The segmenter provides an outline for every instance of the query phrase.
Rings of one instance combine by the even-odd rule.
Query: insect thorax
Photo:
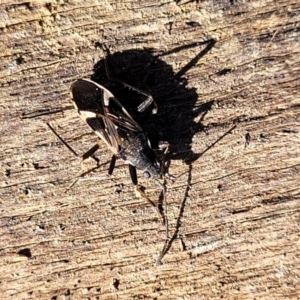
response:
[[[119,156],[125,161],[135,167],[139,169],[149,173],[152,177],[159,177],[158,164],[155,158],[155,154],[152,148],[149,140],[146,135],[142,132],[132,132],[122,135],[123,141],[120,147]]]

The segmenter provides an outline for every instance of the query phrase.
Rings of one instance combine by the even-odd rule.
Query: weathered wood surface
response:
[[[277,1],[100,1],[34,1],[30,2],[5,0],[0,3],[0,37],[1,188],[0,299],[274,299],[299,298],[300,261],[299,257],[300,143],[299,123],[300,111],[300,2],[295,0]],[[141,88],[144,78],[159,107],[158,115],[136,116],[147,132],[171,143],[169,173],[179,178],[173,185],[168,183],[168,212],[171,232],[177,235],[160,266],[155,266],[155,260],[164,243],[164,231],[153,208],[135,194],[125,165],[119,160],[112,179],[103,180],[111,155],[104,146],[96,155],[104,165],[66,191],[73,178],[84,170],[96,165],[92,158],[82,164],[51,132],[45,123],[50,122],[57,131],[78,153],[83,153],[96,142],[96,136],[80,120],[70,101],[68,87],[76,78],[95,76],[101,80],[103,52],[100,44],[108,45],[113,55],[109,61],[111,74]],[[154,182],[141,179],[142,184],[153,200],[160,194]],[[124,95],[128,104],[129,92],[125,90]]]

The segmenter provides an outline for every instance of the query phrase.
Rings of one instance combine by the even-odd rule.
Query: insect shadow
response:
[[[153,55],[151,50],[130,50],[122,52],[117,52],[106,57],[107,63],[111,77],[151,94],[158,107],[157,113],[153,115],[151,106],[142,112],[138,112],[137,108],[147,97],[137,92],[126,87],[122,83],[107,79],[103,58],[94,65],[94,73],[91,77],[92,80],[99,83],[112,92],[148,136],[154,149],[158,147],[160,141],[168,142],[169,146],[168,158],[172,160],[177,159],[182,160],[188,164],[198,159],[202,153],[194,153],[191,148],[192,140],[194,134],[205,129],[201,122],[205,115],[211,108],[213,101],[195,107],[198,97],[196,89],[187,87],[188,81],[183,77],[187,71],[193,67],[215,44],[214,40],[205,41],[182,46],[159,55]],[[172,66],[168,65],[162,57],[194,47],[201,47],[206,46],[185,66],[177,73],[174,72]],[[200,121],[195,123],[194,119],[201,115]],[[96,47],[101,44],[95,44]]]
[[[106,57],[108,69],[111,77],[119,80],[117,81],[108,79],[103,58],[94,65],[94,73],[91,77],[92,80],[99,83],[113,93],[133,118],[141,127],[149,138],[154,149],[158,147],[160,140],[169,144],[169,151],[167,155],[167,160],[171,161],[175,159],[181,160],[190,165],[189,170],[189,174],[192,170],[191,163],[198,159],[204,153],[193,153],[191,146],[193,137],[195,133],[205,129],[201,122],[204,118],[206,114],[212,107],[213,101],[195,107],[198,97],[195,88],[188,87],[188,81],[184,76],[215,44],[215,40],[208,40],[208,41],[195,43],[179,47],[159,55],[154,55],[151,50],[130,50],[122,52],[117,52]],[[179,72],[175,73],[172,67],[164,61],[164,56],[180,52],[192,47],[198,47],[202,49],[199,53],[186,64]],[[156,115],[152,113],[152,105],[142,112],[138,112],[137,107],[148,97],[144,95],[126,87],[121,82],[125,83],[151,94],[158,107]],[[165,243],[164,247],[157,260],[157,265],[169,249],[173,241],[178,235],[180,224],[180,220],[183,214],[186,197],[184,196],[177,221],[174,235]],[[191,179],[191,173],[189,175],[188,184],[189,186]],[[101,47],[101,44],[96,43],[94,47]],[[194,120],[197,116],[200,121],[196,122]],[[186,195],[188,192],[189,187],[187,187]]]

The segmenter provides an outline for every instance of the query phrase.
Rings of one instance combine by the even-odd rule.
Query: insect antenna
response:
[[[163,223],[165,226],[166,240],[170,239],[169,238],[169,232],[168,223],[167,210],[166,193],[166,189],[165,185],[160,182],[157,180],[155,180],[158,185],[159,185],[161,189],[162,199],[162,206],[163,208],[158,207],[159,212],[163,217]]]
[[[171,246],[172,240],[174,239],[169,237],[169,227],[167,215],[168,211],[167,209],[166,192],[166,186],[164,181],[163,185],[160,181],[156,180],[155,180],[157,184],[161,187],[162,191],[162,203],[164,212],[164,216],[166,231],[166,238],[162,249],[160,252],[158,257],[156,261],[156,265],[160,265],[162,259]],[[159,149],[164,152],[162,154],[160,169],[160,172],[164,178],[169,180],[172,182],[174,182],[176,178],[168,173],[169,172],[165,172],[165,169],[168,169],[168,165],[167,167],[165,166],[166,156],[169,150],[169,143],[162,141],[160,142],[159,143]]]
[[[145,199],[156,209],[158,214],[162,221],[161,221],[163,225],[169,224],[166,217],[162,210],[149,198],[140,186],[136,186],[136,189],[144,199]],[[167,228],[166,231],[168,231]]]

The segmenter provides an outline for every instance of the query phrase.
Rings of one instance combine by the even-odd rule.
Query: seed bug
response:
[[[91,127],[100,139],[92,148],[81,156],[85,159],[93,155],[104,142],[113,154],[107,174],[112,175],[117,158],[121,158],[129,167],[129,171],[132,182],[138,192],[157,209],[166,227],[166,236],[168,240],[168,222],[166,212],[166,188],[164,184],[159,181],[162,171],[162,167],[156,158],[154,150],[152,149],[150,141],[140,126],[131,116],[124,107],[114,96],[110,91],[101,85],[89,79],[80,79],[71,84],[70,90],[72,101],[81,118]],[[164,214],[158,207],[145,193],[138,183],[136,169],[143,170],[145,178],[153,178],[156,183],[161,189],[162,197],[164,208]],[[157,109],[157,105],[150,94],[112,77],[109,74],[106,60],[104,60],[107,77],[111,80],[117,81],[129,88],[147,97],[147,99],[138,106],[137,111],[142,112],[152,104],[154,108],[153,112],[156,113]],[[165,172],[161,175],[168,179],[174,180],[174,177]],[[164,147],[164,154],[166,154],[168,147],[162,144],[161,151]]]

